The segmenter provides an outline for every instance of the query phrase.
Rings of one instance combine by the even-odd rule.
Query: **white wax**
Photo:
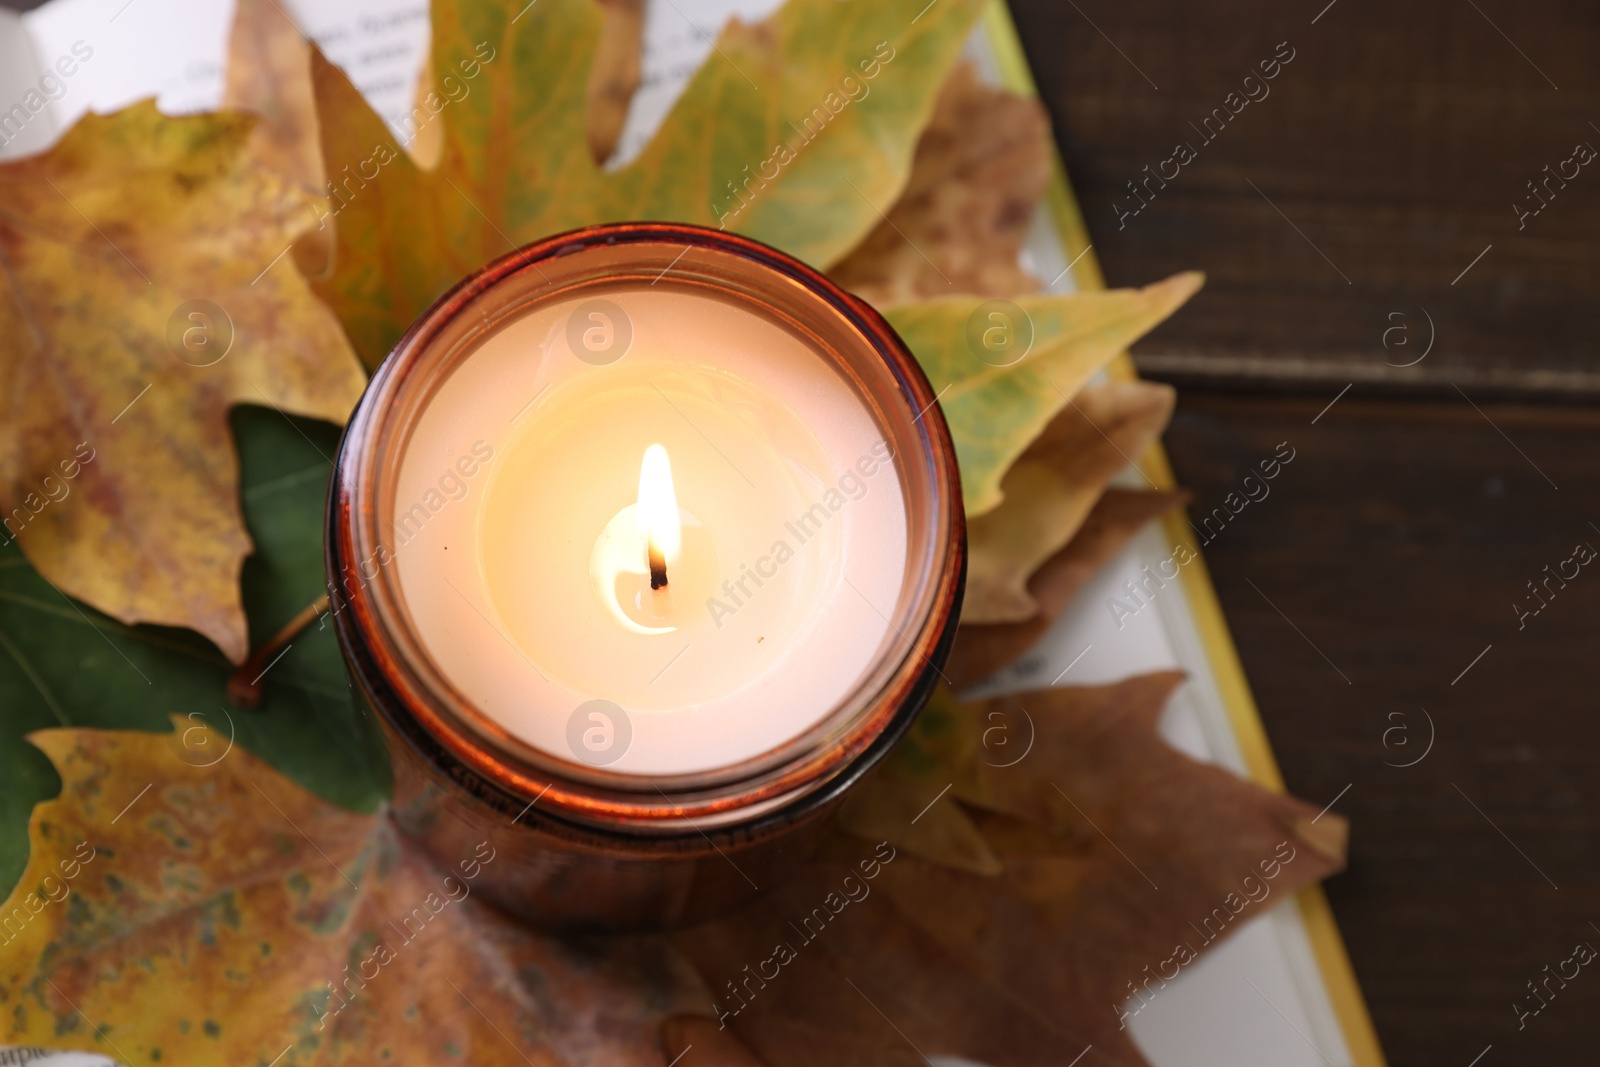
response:
[[[631,320],[632,341],[624,357],[604,366],[578,359],[569,342],[569,321],[580,300],[541,307],[489,337],[443,384],[422,415],[402,460],[393,512],[394,567],[417,633],[440,672],[487,716],[523,741],[563,759],[600,763],[627,774],[660,775],[713,770],[757,757],[814,726],[849,694],[886,644],[902,640],[888,626],[905,579],[906,517],[900,481],[877,424],[849,384],[806,342],[763,316],[713,297],[663,284],[605,293]],[[598,584],[592,572],[601,535],[639,497],[641,457],[656,442],[668,452],[683,529],[683,557],[658,600],[645,578]],[[624,710],[632,737],[620,758],[591,759],[573,747],[568,724],[581,704],[607,700]],[[646,623],[629,625],[606,600],[606,587]],[[612,530],[636,529],[631,514]]]

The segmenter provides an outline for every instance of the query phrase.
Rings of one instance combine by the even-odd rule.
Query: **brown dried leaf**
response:
[[[1056,689],[950,709],[931,725],[944,733],[922,752],[971,753],[970,766],[942,768],[1003,866],[999,877],[978,875],[860,840],[835,842],[827,861],[739,915],[674,936],[716,994],[720,1018],[772,1067],[839,1067],[850,1064],[919,1063],[926,1056],[955,1056],[999,1067],[1081,1059],[1081,1064],[1144,1064],[1123,1028],[1124,1001],[1136,988],[1147,999],[1213,942],[1280,900],[1342,867],[1343,821],[1312,808],[1182,755],[1159,738],[1156,720],[1181,675],[1169,671],[1098,688]],[[996,709],[1013,715],[1017,704],[1027,707],[1037,735],[1029,755],[1009,767],[986,763],[983,736]]]
[[[919,139],[907,187],[883,223],[830,272],[836,281],[880,308],[916,299],[964,293],[1004,297],[1034,291],[1039,283],[1020,266],[1018,258],[1030,222],[1049,182],[1051,152],[1048,115],[1038,101],[981,83],[969,62],[954,68],[940,93],[932,120]]]
[[[979,875],[995,876],[1001,873],[1000,861],[961,806],[939,802],[939,793],[885,769],[857,787],[841,808],[838,821],[843,830],[865,840],[891,840],[898,847],[929,860]]]
[[[1148,835],[1154,827],[1175,838],[1166,848],[1123,849],[1154,881],[1173,880],[1202,867],[1221,845],[1230,847],[1241,832],[1266,827],[1299,837],[1298,820],[1317,816],[1317,810],[1299,801],[1261,790],[1214,765],[1197,763],[1161,742],[1155,727],[1170,694],[1183,680],[1182,672],[1168,671],[1134,677],[1110,686],[1053,688],[960,705],[958,732],[978,737],[989,724],[988,713],[1026,707],[1037,732],[1033,753],[1042,765],[1030,774],[977,759],[970,777],[957,777],[953,793],[968,803],[1057,831],[1082,830],[1086,813],[1109,834],[1108,821]],[[1338,836],[1317,839],[1315,851],[1326,858],[1343,859]]]
[[[1007,471],[1001,482],[1002,502],[996,509],[969,520],[969,570],[962,622],[989,623],[1021,621],[1037,614],[1040,607],[1026,588],[1030,574],[1073,537],[1112,477],[1144,453],[1166,427],[1176,399],[1172,387],[1138,380],[1085,386]]]
[[[248,143],[248,152],[267,167],[319,198],[325,194],[325,172],[319,143],[316,110],[310,74],[310,44],[275,0],[239,0],[229,37],[222,106],[250,112],[259,118]],[[320,226],[297,239],[292,257],[304,275],[314,276],[329,268],[333,251],[332,227]]]
[[[886,856],[878,875],[916,860],[887,848],[855,841],[852,860],[817,865],[777,887],[757,905],[727,919],[673,935],[673,940],[711,986],[720,1020],[771,1067],[926,1067],[928,1056],[959,1056],[994,1067],[1069,1061],[1060,1055],[1070,1039],[1047,1017],[1020,1002],[1012,990],[978,975],[970,964],[928,937],[858,866]],[[982,884],[999,887],[1000,880],[962,875]]]
[[[950,658],[944,669],[945,679],[958,691],[985,678],[1021,656],[1043,636],[1076,595],[1079,589],[1135,535],[1146,523],[1187,500],[1188,493],[1114,488],[1107,489],[1069,542],[1035,570],[1028,580],[1027,593],[1039,608],[1033,616],[1018,623],[975,624],[962,620]]]
[[[602,7],[604,18],[587,85],[587,134],[590,151],[596,163],[605,163],[614,151],[640,78],[643,25],[643,0],[596,0]]]
[[[696,1050],[692,1061],[693,1067],[764,1067],[762,1061],[728,1030],[718,1025],[716,1020],[696,1015],[681,1015],[667,1019],[662,1025],[662,1045],[669,1062],[676,1064],[691,1049]]]
[[[239,0],[230,32],[222,106],[251,112],[260,118],[249,140],[249,151],[259,161],[318,196],[322,195],[325,182],[323,161],[318,140],[316,110],[311,80],[310,45],[275,0]]]
[[[402,148],[410,159],[424,171],[434,169],[442,158],[446,121],[439,121],[435,113],[439,106],[438,84],[430,53],[424,52],[414,95],[413,116],[431,116],[433,120],[424,119],[415,123],[410,140],[402,142]],[[434,108],[427,106],[431,95],[434,101]]]

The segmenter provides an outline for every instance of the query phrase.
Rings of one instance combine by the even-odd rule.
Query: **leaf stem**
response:
[[[236,707],[251,709],[259,707],[264,697],[263,679],[269,668],[303,630],[331,608],[328,594],[323,594],[301,611],[265,643],[253,651],[230,678],[226,687],[229,700]]]

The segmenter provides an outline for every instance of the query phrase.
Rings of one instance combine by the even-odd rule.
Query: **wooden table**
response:
[[[1015,0],[1011,3],[1109,284],[1141,284],[1185,267],[1208,271],[1208,289],[1134,352],[1144,374],[1180,384],[1179,410],[1165,441],[1197,521],[1283,440],[1298,452],[1266,500],[1250,505],[1204,548],[1235,638],[1291,790],[1352,819],[1350,870],[1327,887],[1386,1052],[1396,1066],[1481,1063],[1592,1063],[1600,1036],[1600,974],[1583,971],[1520,1027],[1513,1007],[1583,940],[1600,948],[1600,773],[1600,563],[1581,568],[1536,616],[1527,584],[1560,567],[1580,541],[1600,546],[1600,166],[1583,164],[1535,216],[1526,183],[1559,169],[1580,141],[1600,146],[1600,9],[1573,2],[1474,0],[1444,3],[1223,0],[1209,4]],[[1188,125],[1266,84],[1208,140]],[[1293,58],[1262,84],[1258,64],[1292,48]],[[1197,149],[1190,163],[1161,165],[1181,140]],[[1178,177],[1144,186],[1146,166]]]

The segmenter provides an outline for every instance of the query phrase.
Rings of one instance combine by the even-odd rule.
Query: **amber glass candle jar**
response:
[[[414,324],[376,374],[350,422],[336,463],[328,511],[327,570],[337,631],[352,677],[381,731],[394,775],[394,811],[400,826],[447,866],[493,850],[475,885],[505,909],[541,925],[573,929],[651,929],[687,922],[742,901],[803,857],[823,818],[900,737],[930,695],[954,635],[965,573],[965,531],[954,449],[931,387],[903,343],[876,312],[800,262],[757,242],[701,227],[640,223],[591,227],[538,242],[492,263],[448,293]]]

